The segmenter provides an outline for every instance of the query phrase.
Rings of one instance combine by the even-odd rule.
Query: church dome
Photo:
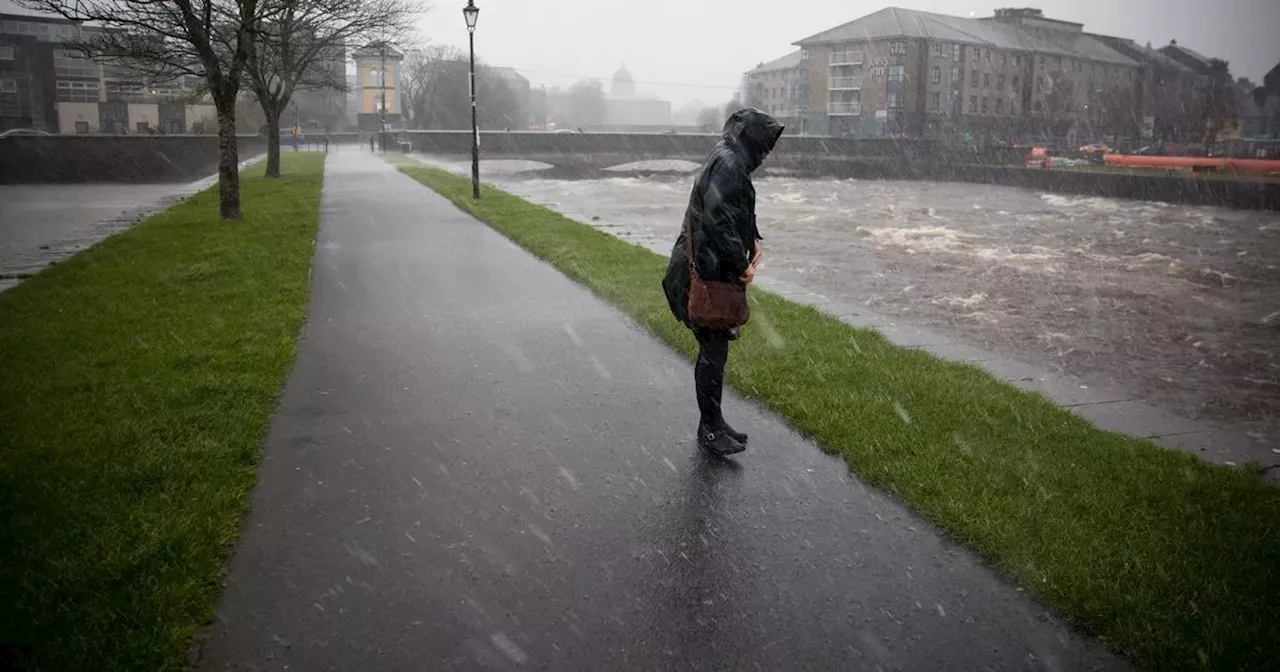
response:
[[[634,96],[635,92],[635,82],[630,72],[625,67],[625,63],[613,76],[610,94],[615,97],[630,96]]]

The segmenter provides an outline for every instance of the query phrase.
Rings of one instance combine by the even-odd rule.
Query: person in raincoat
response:
[[[696,441],[701,448],[717,455],[728,455],[744,451],[748,437],[729,426],[721,412],[723,381],[730,341],[738,339],[738,329],[718,330],[696,326],[690,321],[688,310],[690,267],[685,244],[686,231],[692,231],[693,266],[701,279],[751,284],[761,255],[760,239],[755,214],[755,191],[750,178],[776,144],[784,128],[774,117],[754,108],[736,111],[725,123],[721,139],[707,158],[693,186],[680,234],[673,247],[667,271],[662,284],[673,315],[693,331],[700,347],[694,370],[696,397],[700,415]]]

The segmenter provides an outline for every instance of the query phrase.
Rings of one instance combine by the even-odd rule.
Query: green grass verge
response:
[[[228,223],[218,219],[216,188],[200,194],[0,294],[0,582],[0,658],[24,643],[41,670],[177,670],[185,663],[190,634],[212,616],[227,557],[246,512],[264,432],[292,360],[297,334],[305,315],[323,169],[323,155],[285,153],[282,179],[266,181],[257,168],[242,175],[243,220]]]
[[[731,356],[727,378],[737,390],[758,400],[846,461],[860,477],[901,497],[907,504],[985,556],[1060,614],[1132,658],[1160,669],[1257,669],[1272,666],[1280,653],[1276,630],[1280,614],[1280,491],[1244,470],[1210,465],[1191,456],[1097,429],[1039,395],[1022,392],[972,367],[891,345],[877,333],[853,328],[812,308],[758,290],[752,292],[753,318]],[[665,258],[488,186],[478,203],[471,200],[469,179],[431,168],[402,166],[402,170],[606,299],[690,359],[697,348],[688,331],[671,317],[660,287]]]

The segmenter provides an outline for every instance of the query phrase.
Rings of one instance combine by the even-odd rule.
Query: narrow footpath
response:
[[[690,365],[593,295],[374,156],[344,151],[329,155],[309,317],[297,359],[266,443],[253,503],[214,622],[198,650],[200,670],[683,669],[1126,669],[1126,664],[1046,613],[1045,609],[898,503],[853,478],[846,467],[757,407],[729,394],[726,412],[751,438],[751,448],[734,462],[702,459],[693,443],[696,420]]]

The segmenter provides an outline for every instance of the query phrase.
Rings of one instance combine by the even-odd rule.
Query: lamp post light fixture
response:
[[[478,201],[480,197],[479,172],[479,140],[477,119],[475,65],[474,34],[479,12],[479,8],[475,6],[474,0],[468,0],[467,6],[463,8],[463,12],[467,28],[469,32],[470,54],[470,69],[469,73],[471,108],[472,134],[472,177],[473,199]]]

